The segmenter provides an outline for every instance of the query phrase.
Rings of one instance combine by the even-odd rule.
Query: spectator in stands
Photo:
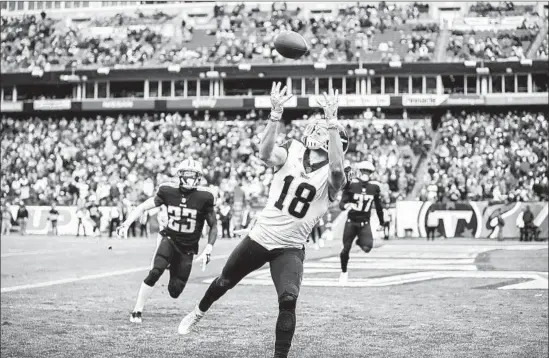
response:
[[[428,213],[427,220],[426,228],[427,234],[427,240],[428,242],[430,237],[432,241],[434,241],[435,237],[435,233],[438,226],[439,225],[438,220],[432,213]]]
[[[2,224],[1,230],[1,234],[2,236],[10,234],[12,225],[12,221],[13,219],[12,214],[9,208],[6,204],[3,204],[1,209],[2,213],[2,217],[1,226]]]
[[[51,227],[52,231],[52,234],[56,236],[58,235],[58,224],[59,212],[56,207],[56,203],[52,203],[51,207],[49,211],[48,219],[50,222]]]
[[[27,225],[29,218],[29,213],[23,201],[20,201],[20,202],[17,214],[17,222],[19,226],[21,235],[26,235],[27,231]]]

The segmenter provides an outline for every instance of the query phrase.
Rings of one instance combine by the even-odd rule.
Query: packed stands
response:
[[[547,113],[540,113],[521,111],[511,111],[504,113],[462,112],[458,114],[448,113],[442,121],[439,140],[433,156],[428,164],[428,172],[424,180],[425,186],[420,195],[421,199],[440,200],[465,200],[526,201],[537,200],[537,195],[532,189],[535,184],[547,186],[548,168],[548,132]]]
[[[78,198],[95,198],[105,204],[113,203],[123,196],[135,203],[152,194],[154,187],[171,176],[170,170],[188,155],[201,158],[207,170],[206,177],[209,183],[220,186],[223,192],[230,193],[237,184],[245,190],[248,198],[256,203],[264,199],[272,174],[256,156],[259,136],[264,127],[264,121],[255,121],[263,115],[253,111],[244,116],[227,118],[222,114],[214,121],[206,111],[197,122],[195,115],[186,114],[122,115],[117,117],[75,118],[71,120],[63,118],[30,118],[22,121],[7,117],[2,117],[2,164],[3,170],[2,199],[12,202],[22,199],[29,203],[48,205],[54,201],[63,204],[75,203]],[[410,191],[414,181],[413,168],[419,155],[426,150],[424,142],[427,138],[424,121],[389,124],[374,124],[370,121],[348,121],[348,128],[352,141],[348,157],[353,162],[369,158],[378,166],[378,180],[386,184],[391,199],[402,198]],[[288,137],[300,139],[306,120],[286,128]]]
[[[274,4],[271,11],[263,11],[251,5],[214,5],[211,22],[216,24],[214,29],[195,29],[192,18],[181,15],[170,15],[159,11],[146,15],[138,10],[134,13],[122,13],[107,17],[95,16],[88,19],[52,19],[43,11],[40,16],[2,17],[2,71],[27,70],[36,67],[47,70],[55,68],[114,66],[149,66],[165,64],[196,65],[207,63],[222,64],[234,64],[243,61],[277,63],[289,61],[277,54],[272,45],[273,39],[280,31],[291,30],[300,32],[311,45],[310,54],[302,58],[301,62],[320,61],[386,61],[393,60],[408,61],[431,60],[436,45],[438,25],[426,19],[425,12],[429,9],[422,5],[408,6],[381,4],[342,6],[337,14],[328,16],[313,14],[300,9],[288,9],[285,4]]]

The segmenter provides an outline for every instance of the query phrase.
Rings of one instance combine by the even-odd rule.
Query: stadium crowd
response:
[[[183,15],[169,15],[160,11],[147,15],[141,12],[120,14],[108,17],[97,17],[78,21],[52,19],[43,11],[39,16],[3,17],[1,35],[2,71],[24,70],[38,68],[45,71],[60,66],[66,68],[89,66],[136,66],[172,63],[183,65],[192,65],[208,63],[223,64],[239,63],[242,59],[265,62],[282,62],[287,61],[275,52],[272,44],[274,38],[280,31],[291,30],[299,32],[307,39],[311,46],[311,52],[299,61],[331,61],[384,60],[398,59],[404,61],[429,60],[435,48],[438,26],[433,24],[406,25],[406,21],[420,18],[429,8],[418,4],[403,6],[381,2],[377,4],[360,4],[342,7],[337,15],[329,16],[320,16],[307,13],[301,9],[289,10],[285,3],[274,3],[270,12],[262,11],[257,7],[242,4],[231,6],[224,4],[213,6],[212,22],[217,25],[212,30],[195,30],[193,19]]]
[[[538,113],[512,111],[505,113],[448,113],[442,121],[438,143],[424,179],[425,185],[420,194],[420,200],[450,200],[455,201],[466,200],[525,201],[540,200],[532,187],[537,184],[546,187],[549,173],[547,151],[549,151],[547,113]]]
[[[3,202],[17,203],[22,200],[27,204],[49,205],[53,202],[63,205],[79,204],[78,200],[106,205],[115,204],[125,197],[134,204],[153,194],[157,185],[170,179],[172,169],[187,156],[198,158],[204,163],[206,182],[220,187],[223,200],[228,200],[237,185],[243,189],[251,205],[260,204],[264,198],[273,173],[255,156],[264,126],[263,113],[252,111],[245,115],[228,118],[221,112],[215,121],[207,111],[200,114],[178,113],[143,115],[98,116],[94,118],[32,118],[17,120],[7,117],[2,118],[1,162],[3,170],[1,194]],[[348,157],[351,162],[368,158],[377,164],[378,178],[386,186],[387,200],[403,199],[414,185],[413,167],[419,155],[428,149],[424,120],[413,125],[375,125],[367,121],[356,121],[346,127],[352,139]],[[302,120],[283,129],[279,141],[286,137],[299,139],[307,120]]]

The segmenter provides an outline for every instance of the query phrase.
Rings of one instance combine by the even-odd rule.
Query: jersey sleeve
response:
[[[154,202],[156,206],[160,206],[164,204],[165,204],[166,192],[165,188],[166,189],[164,185],[160,185],[158,189],[154,198]]]
[[[210,213],[215,211],[215,207],[216,201],[214,194],[208,191],[207,193],[207,197],[205,201],[204,209],[204,213]]]
[[[275,167],[274,173],[278,172],[285,164],[288,159],[290,148],[292,143],[292,139],[289,139],[287,140],[279,146],[280,148],[284,149],[287,153],[288,155],[286,161],[281,165]]]

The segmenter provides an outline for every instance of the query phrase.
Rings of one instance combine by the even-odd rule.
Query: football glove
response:
[[[336,88],[335,94],[333,88],[329,88],[329,95],[323,92],[324,100],[318,99],[316,100],[318,105],[322,107],[325,115],[325,119],[331,124],[337,123],[338,99],[338,91]]]
[[[206,267],[206,265],[210,262],[211,258],[211,253],[213,249],[213,245],[209,244],[207,244],[205,248],[202,252],[194,261],[197,262],[202,262],[202,266],[201,267],[202,271],[205,271]]]
[[[282,83],[280,82],[277,83],[273,82],[270,99],[272,106],[272,111],[280,115],[282,114],[284,104],[293,96],[292,94],[286,95],[287,87],[285,86],[280,90]]]
[[[128,225],[123,224],[119,226],[118,226],[116,230],[116,234],[118,239],[127,239],[127,234],[129,227]]]

